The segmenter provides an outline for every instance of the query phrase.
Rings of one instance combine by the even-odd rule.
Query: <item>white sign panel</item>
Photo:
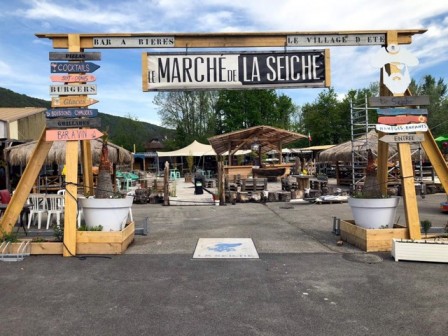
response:
[[[170,37],[162,36],[160,37],[141,36],[137,37],[93,37],[93,48],[143,48],[154,47],[152,48],[160,47],[165,48],[170,47],[174,47],[175,41],[175,37]]]
[[[381,132],[388,133],[412,132],[424,132],[428,131],[428,127],[426,123],[419,123],[417,124],[407,124],[391,126],[391,125],[376,124],[376,130]]]
[[[309,50],[305,51],[281,52],[247,53],[165,54],[149,53],[143,56],[143,91],[172,90],[205,89],[211,90],[218,89],[272,88],[287,87],[324,87],[329,85],[326,80],[327,59],[325,50]]]
[[[386,37],[385,34],[348,34],[350,35],[333,34],[324,35],[318,34],[314,35],[312,34],[306,34],[302,35],[291,35],[287,36],[287,46],[350,46],[373,45],[384,45],[386,41],[385,40]]]
[[[388,143],[405,143],[420,142],[424,141],[424,135],[422,134],[393,134],[389,135],[385,135],[378,140]]]
[[[93,95],[97,94],[97,87],[94,83],[89,85],[50,85],[49,90],[50,95],[73,95],[88,94]]]

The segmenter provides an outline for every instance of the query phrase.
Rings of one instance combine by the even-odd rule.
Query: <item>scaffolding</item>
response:
[[[352,153],[351,168],[352,181],[351,182],[352,191],[356,191],[365,178],[365,169],[367,165],[367,150],[372,149],[375,156],[377,156],[376,148],[370,148],[370,145],[368,139],[368,133],[373,129],[375,129],[375,124],[369,124],[369,114],[377,108],[368,108],[368,97],[366,96],[355,101],[353,100],[350,101],[351,134]]]

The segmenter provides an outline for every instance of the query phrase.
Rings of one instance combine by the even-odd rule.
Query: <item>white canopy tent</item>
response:
[[[160,157],[169,157],[188,156],[201,157],[207,155],[211,156],[215,156],[216,154],[211,145],[202,144],[194,140],[191,144],[183,148],[173,151],[165,152],[157,151],[157,155]]]

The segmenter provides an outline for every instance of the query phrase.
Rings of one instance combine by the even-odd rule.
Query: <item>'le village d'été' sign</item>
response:
[[[198,89],[233,89],[256,88],[307,87],[330,87],[329,78],[329,50],[310,50],[306,51],[245,53],[199,53],[179,54],[151,53],[143,54],[143,91]]]

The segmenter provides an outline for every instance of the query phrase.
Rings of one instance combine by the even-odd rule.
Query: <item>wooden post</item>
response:
[[[430,161],[445,191],[448,191],[448,167],[446,162],[432,135],[429,130],[424,133],[425,139],[422,143],[422,146]]]
[[[66,141],[66,155],[65,159],[66,165],[66,187],[65,200],[64,223],[64,235],[63,242],[64,240],[63,256],[68,257],[76,255],[76,241],[77,223],[76,219],[77,211],[77,195],[78,173],[78,141]],[[68,34],[68,40],[69,44],[68,49],[73,52],[81,52],[80,43],[80,38],[79,34]],[[83,153],[84,157],[86,154],[84,151]]]
[[[0,227],[7,233],[11,233],[15,225],[32,188],[37,177],[44,163],[53,142],[47,142],[45,139],[45,129],[44,129],[26,167],[9,204],[2,218]]]
[[[167,161],[165,162],[164,173],[164,201],[163,205],[167,206],[170,205],[169,198],[169,162]]]
[[[420,224],[419,216],[416,197],[414,177],[414,173],[411,156],[410,143],[398,143],[398,148],[399,154],[402,183],[403,197],[406,220],[409,235],[411,239],[421,239]]]

